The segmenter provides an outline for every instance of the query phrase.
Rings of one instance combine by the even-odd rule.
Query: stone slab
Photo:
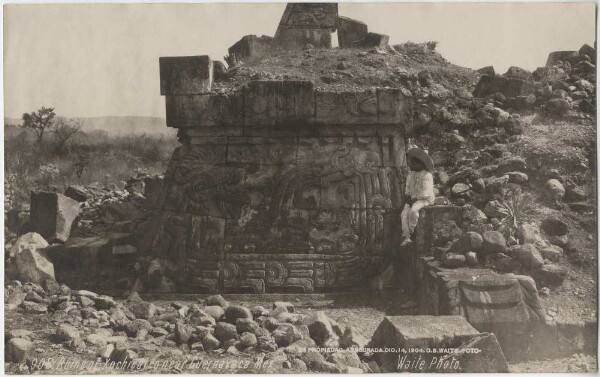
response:
[[[509,369],[506,359],[494,333],[483,333],[474,337],[461,345],[455,354],[446,355],[428,371],[432,372],[474,373],[508,373]],[[472,353],[468,351],[478,349],[480,353]]]
[[[239,94],[221,94],[217,95],[190,95],[166,96],[166,118],[168,127],[179,128],[211,127],[218,126],[222,127],[231,126],[240,126],[243,122],[243,97]]]
[[[377,100],[378,122],[380,124],[404,124],[406,131],[412,127],[412,95],[409,90],[401,89],[391,89],[377,88]]]
[[[81,211],[79,202],[64,195],[52,192],[31,192],[31,212],[30,216],[31,226],[31,230],[41,235],[50,242],[64,242],[69,238],[71,229],[73,222],[77,217]]]
[[[368,26],[363,22],[346,17],[339,16],[337,19],[338,47],[342,48],[353,48],[356,42],[360,41],[367,37],[368,33]]]
[[[314,96],[313,92],[314,84],[309,81],[253,81],[248,84],[244,91],[244,126],[271,126],[285,124],[290,125],[291,123],[301,125],[309,124],[314,116]]]
[[[508,97],[526,96],[534,92],[535,89],[533,83],[516,78],[509,78],[501,76],[497,76],[483,75],[477,84],[473,93],[473,96],[478,97],[483,97],[499,92]]]
[[[159,57],[160,75],[160,89],[161,95],[192,95],[209,93],[211,89],[213,77],[213,71],[212,62],[209,56],[204,55],[202,56],[164,57]]]
[[[385,372],[394,372],[407,370],[400,361],[402,356],[407,355],[407,357],[415,358],[422,355],[425,360],[425,365],[429,363],[434,356],[426,353],[426,348],[456,347],[478,335],[478,331],[461,316],[439,316],[418,315],[414,316],[386,316],[375,331],[367,347],[374,348],[394,348],[400,352],[375,352],[375,358],[381,368]],[[410,352],[410,348],[423,349],[423,353]]]
[[[378,121],[378,111],[377,96],[375,91],[366,90],[359,92],[347,92],[317,91],[315,94],[316,110],[316,124],[376,124]]]
[[[246,35],[228,49],[229,54],[233,56],[237,59],[241,59],[254,58],[262,56],[269,52],[271,50],[273,42],[273,38],[268,36],[264,36],[259,37],[255,35]]]

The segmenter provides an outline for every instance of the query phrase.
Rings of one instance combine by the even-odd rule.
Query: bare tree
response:
[[[53,124],[53,131],[56,138],[56,148],[58,153],[62,153],[65,146],[68,140],[70,139],[81,130],[83,124],[82,121],[64,118],[60,117]]]
[[[31,113],[24,113],[22,116],[22,126],[25,128],[29,128],[35,131],[37,135],[37,144],[41,143],[45,132],[52,124],[55,116],[54,108],[41,107],[40,109]]]

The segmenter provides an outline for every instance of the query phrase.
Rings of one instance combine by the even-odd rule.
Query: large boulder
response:
[[[237,331],[236,326],[230,323],[224,322],[220,322],[215,325],[214,330],[214,334],[217,339],[221,342],[225,342],[231,339],[238,339],[239,337]]]
[[[516,259],[520,262],[523,267],[532,271],[537,269],[542,266],[544,262],[542,256],[536,247],[532,244],[524,244],[515,250],[515,255]]]
[[[226,321],[230,323],[235,324],[238,319],[243,318],[249,319],[253,319],[250,309],[244,306],[240,305],[231,305],[226,308],[224,313]]]
[[[540,267],[540,268],[533,272],[532,276],[537,283],[541,286],[551,286],[560,285],[564,280],[568,273],[568,271],[566,267],[553,264],[548,264]]]
[[[208,297],[207,297],[205,301],[205,305],[208,306],[220,306],[225,309],[229,306],[229,304],[226,299],[225,299],[220,295],[212,295]]]
[[[565,189],[561,182],[560,182],[556,179],[551,179],[546,182],[545,189],[546,194],[550,199],[559,201],[563,199],[565,195]]]
[[[80,334],[76,327],[66,323],[61,323],[63,324],[60,324],[55,334],[55,337],[61,342],[66,342],[71,341],[75,339],[80,339]]]
[[[287,323],[282,323],[273,331],[272,335],[275,341],[279,347],[286,347],[298,340],[302,339],[302,335],[297,327],[291,324]]]
[[[317,345],[322,346],[328,343],[328,341],[333,339],[337,339],[337,336],[334,331],[331,320],[324,312],[318,311],[305,317],[303,321],[304,325],[308,326],[311,338],[315,341]]]
[[[501,232],[495,231],[487,231],[483,233],[482,238],[483,239],[482,252],[487,255],[491,254],[500,253],[504,253],[506,250],[506,241],[504,237]]]
[[[5,355],[6,361],[9,362],[19,363],[25,360],[29,352],[33,348],[33,344],[30,340],[22,338],[13,338],[6,344]]]
[[[69,237],[72,224],[80,213],[80,203],[75,200],[64,195],[52,192],[31,192],[31,229],[41,235],[50,242],[65,242]]]
[[[32,243],[29,247],[21,250],[17,255],[15,259],[17,270],[21,281],[26,282],[30,282],[42,285],[47,279],[55,280],[54,266],[48,259],[44,250],[34,249]]]
[[[156,312],[156,307],[154,304],[144,301],[138,297],[125,301],[125,307],[131,311],[135,316],[135,317],[145,319],[149,319],[155,316]]]
[[[541,225],[541,229],[549,236],[563,236],[568,234],[569,228],[567,224],[563,221],[557,218],[547,218],[542,221]]]
[[[29,249],[37,250],[45,248],[49,246],[48,242],[40,235],[34,232],[31,232],[24,234],[17,239],[11,248],[9,252],[9,257],[12,258],[16,257],[22,250]]]
[[[505,77],[521,79],[521,80],[530,81],[532,80],[532,73],[529,71],[519,67],[515,66],[511,66],[504,75]]]
[[[535,89],[533,83],[517,78],[505,77],[499,76],[483,75],[478,82],[472,96],[479,97],[484,97],[500,92],[506,97],[514,97],[526,95],[533,93]]]

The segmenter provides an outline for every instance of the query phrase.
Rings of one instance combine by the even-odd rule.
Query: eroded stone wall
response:
[[[401,209],[405,162],[405,130],[411,118],[412,102],[409,93],[396,89],[380,89],[358,92],[319,92],[307,81],[253,81],[241,91],[226,94],[167,94],[167,125],[178,128],[182,145],[174,153],[165,178],[165,186],[152,231],[153,239],[151,250],[155,256],[171,260],[177,267],[176,279],[180,290],[192,292],[214,291],[245,292],[308,292],[349,288],[364,285],[367,279],[376,273],[378,260],[395,249]]]

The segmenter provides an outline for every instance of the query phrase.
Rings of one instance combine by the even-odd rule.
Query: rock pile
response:
[[[265,353],[281,368],[292,368],[297,371],[308,370],[333,373],[353,372],[358,373],[368,370],[368,366],[360,361],[357,350],[367,344],[367,339],[358,334],[355,328],[342,326],[320,311],[307,314],[296,313],[293,303],[275,302],[270,309],[260,306],[248,307],[228,303],[221,295],[210,296],[191,305],[174,302],[167,308],[143,300],[135,293],[123,302],[118,302],[111,297],[83,290],[74,291],[49,279],[41,285],[32,283],[9,282],[5,288],[6,306],[10,310],[22,310],[23,312],[48,315],[58,326],[53,336],[55,342],[76,353],[95,351],[98,357],[119,361],[127,360],[143,363],[145,351],[141,343],[152,344],[156,346],[176,348],[183,353],[213,352],[234,355],[249,355]],[[33,332],[22,330],[11,330],[6,339],[6,356],[8,361],[21,362],[27,358],[35,343]],[[334,347],[335,351],[326,351],[325,347]]]

